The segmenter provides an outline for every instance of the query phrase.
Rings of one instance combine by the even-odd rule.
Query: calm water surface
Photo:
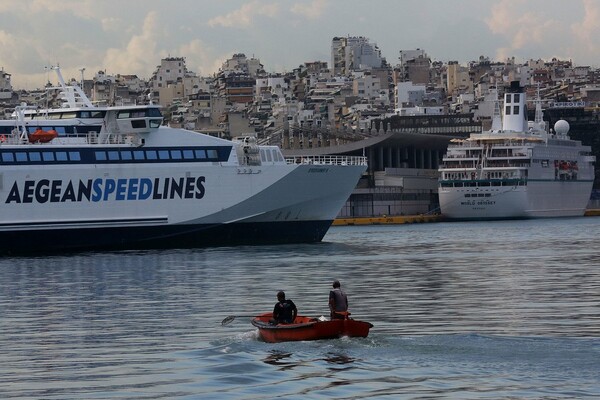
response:
[[[88,253],[35,258],[0,258],[0,399],[114,399],[395,398],[527,398],[600,398],[600,218],[586,218],[484,223],[441,223],[392,226],[333,227],[321,244],[158,251]],[[339,279],[349,296],[352,316],[375,324],[368,338],[273,344],[261,343],[247,317],[238,317],[230,325],[220,326],[227,315],[251,315],[271,310],[280,288],[298,305],[301,315],[327,315],[327,298],[331,280]]]

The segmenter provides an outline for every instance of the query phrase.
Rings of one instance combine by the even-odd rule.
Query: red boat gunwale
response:
[[[272,324],[269,322],[272,318],[272,313],[266,313],[256,317],[251,321],[252,325],[258,328],[260,337],[263,341],[273,343],[287,341],[298,341],[328,339],[338,338],[343,336],[354,337],[367,337],[369,330],[373,325],[367,322],[354,320],[349,318],[345,319],[338,319],[327,321],[321,321],[315,318],[303,316],[297,316],[293,323],[287,324]]]

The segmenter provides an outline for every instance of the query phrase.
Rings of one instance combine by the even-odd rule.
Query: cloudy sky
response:
[[[499,61],[513,55],[519,61],[542,58],[572,59],[576,65],[600,66],[600,0],[298,0],[0,0],[0,67],[11,74],[14,88],[39,88],[48,80],[43,66],[60,64],[65,77],[80,77],[79,68],[86,67],[86,79],[102,68],[110,74],[136,74],[144,79],[149,78],[162,58],[169,56],[185,57],[189,69],[201,75],[209,75],[216,71],[224,60],[239,52],[259,58],[267,71],[288,71],[307,61],[329,61],[331,40],[335,36],[365,36],[379,46],[384,57],[393,65],[398,64],[398,50],[424,48],[433,60],[467,62],[483,55]]]

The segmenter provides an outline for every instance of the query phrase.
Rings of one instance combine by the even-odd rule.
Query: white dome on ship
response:
[[[559,135],[566,135],[569,131],[570,127],[569,123],[565,120],[562,120],[562,119],[557,121],[554,125],[554,131]]]

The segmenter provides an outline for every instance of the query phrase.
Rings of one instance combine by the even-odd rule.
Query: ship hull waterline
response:
[[[527,186],[516,186],[511,188],[495,189],[490,190],[485,188],[476,191],[470,190],[441,188],[439,194],[440,201],[444,219],[465,221],[474,220],[480,221],[489,220],[526,219],[566,217],[579,217],[584,215],[588,199],[587,193],[591,191],[592,181],[573,181],[567,182],[545,181],[535,181],[531,180]],[[489,197],[477,197],[465,198],[464,193],[473,193],[479,196],[489,194]]]

